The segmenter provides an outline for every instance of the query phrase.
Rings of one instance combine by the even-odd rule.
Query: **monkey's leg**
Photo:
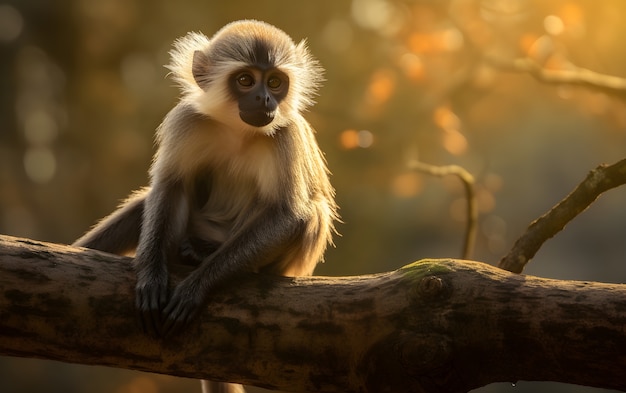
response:
[[[197,266],[207,257],[219,248],[220,243],[215,241],[204,241],[196,237],[188,237],[183,239],[179,248],[179,257],[180,263],[193,266]]]
[[[80,247],[84,247],[121,255],[134,250],[137,246],[140,234],[145,199],[147,191],[142,190],[130,196],[117,210],[103,219],[84,235],[73,243],[73,246]]]
[[[234,384],[201,380],[202,393],[245,393],[245,390],[243,386],[239,384]]]

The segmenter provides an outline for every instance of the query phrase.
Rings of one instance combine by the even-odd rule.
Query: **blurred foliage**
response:
[[[529,223],[568,193],[587,172],[601,162],[615,162],[626,154],[626,104],[623,99],[581,87],[545,85],[527,75],[502,71],[484,58],[492,56],[502,59],[529,58],[552,70],[568,70],[575,65],[626,78],[626,52],[620,38],[626,34],[623,18],[626,3],[621,0],[414,0],[289,1],[111,0],[0,0],[0,233],[69,244],[134,189],[145,185],[153,147],[153,132],[166,112],[176,103],[178,93],[163,68],[173,39],[193,30],[210,35],[228,21],[245,18],[261,19],[280,27],[297,40],[307,38],[312,51],[326,68],[326,81],[315,107],[306,115],[318,132],[318,140],[328,159],[343,219],[336,244],[316,273],[331,275],[360,274],[394,269],[422,257],[454,257],[460,255],[465,207],[462,185],[455,179],[434,179],[407,170],[406,163],[414,157],[431,164],[460,164],[476,175],[480,220],[475,259],[495,263]],[[555,239],[547,243],[525,272],[547,277],[618,282],[625,281],[626,191],[618,189],[604,196]],[[34,391],[144,393],[200,389],[196,382],[124,371],[29,360],[0,358],[0,392],[13,393]],[[521,383],[514,391],[593,391],[586,388]],[[480,391],[512,391],[512,386],[499,384]]]

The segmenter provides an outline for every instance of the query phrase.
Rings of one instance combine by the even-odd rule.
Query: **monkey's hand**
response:
[[[168,287],[168,275],[167,270],[163,269],[154,270],[143,268],[137,268],[136,299],[136,305],[140,325],[145,333],[153,337],[157,337],[161,336],[163,332],[162,311],[167,303]]]
[[[196,275],[192,273],[175,288],[169,302],[163,312],[163,321],[162,334],[164,337],[178,333],[196,318],[205,303],[208,296],[207,286],[201,282],[197,282]]]

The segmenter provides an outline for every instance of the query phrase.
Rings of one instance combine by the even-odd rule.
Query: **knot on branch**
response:
[[[428,276],[422,277],[414,288],[412,293],[416,296],[416,300],[421,304],[429,304],[436,300],[439,301],[444,300],[450,296],[450,287],[445,281],[441,276],[429,275]]]
[[[422,279],[419,283],[418,288],[419,293],[424,296],[433,297],[438,297],[442,292],[444,288],[444,284],[442,279],[436,276],[427,276]]]

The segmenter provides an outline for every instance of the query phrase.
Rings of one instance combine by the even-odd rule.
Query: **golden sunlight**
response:
[[[342,132],[339,137],[341,147],[348,150],[359,148],[369,148],[374,142],[374,137],[371,132],[366,130],[362,130],[358,131],[353,129],[349,129]]]
[[[415,196],[420,193],[423,187],[423,183],[422,178],[420,175],[413,172],[406,173],[400,174],[394,177],[391,183],[391,189],[393,194],[401,198],[410,198]]]
[[[367,103],[374,106],[379,106],[387,102],[393,94],[396,88],[396,76],[395,72],[389,69],[379,69],[371,76],[366,95]]]

